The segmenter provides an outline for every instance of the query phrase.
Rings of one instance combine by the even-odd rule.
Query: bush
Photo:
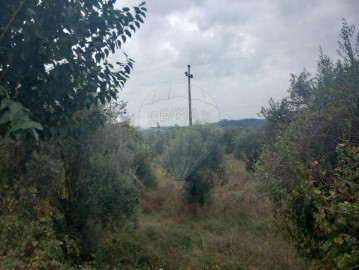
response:
[[[64,215],[59,211],[58,202],[54,195],[59,191],[59,187],[63,178],[63,164],[58,160],[51,158],[51,151],[46,152],[40,151],[33,152],[23,168],[14,160],[6,164],[12,168],[11,172],[6,169],[10,167],[0,168],[0,269],[21,269],[25,267],[29,269],[70,269],[73,264],[79,261],[79,247],[76,239],[67,234]],[[10,159],[13,152],[24,151],[24,147],[17,146],[8,141],[1,141],[2,148],[8,148],[4,158]]]
[[[342,269],[356,269],[359,265],[359,195],[359,176],[358,172],[359,164],[359,103],[358,73],[359,69],[359,54],[354,52],[351,43],[351,38],[354,33],[354,27],[348,26],[344,20],[341,36],[342,40],[340,50],[342,59],[334,65],[329,58],[321,53],[318,63],[318,74],[314,80],[309,78],[308,74],[297,77],[293,76],[290,97],[284,100],[289,106],[293,116],[286,126],[280,125],[279,131],[273,131],[276,135],[274,143],[266,146],[260,158],[257,168],[257,175],[261,181],[261,187],[264,191],[269,193],[275,207],[275,216],[277,224],[296,247],[300,255],[308,258],[312,261],[315,268]],[[359,35],[356,43],[359,44]]]
[[[96,251],[101,246],[106,235],[115,228],[124,226],[128,223],[133,223],[134,227],[138,225],[138,216],[140,204],[140,187],[145,183],[155,185],[151,167],[144,167],[148,161],[148,150],[143,144],[139,132],[133,127],[129,126],[127,122],[112,122],[97,130],[85,140],[83,140],[77,164],[78,175],[75,179],[74,194],[67,217],[68,224],[71,229],[79,234],[81,241],[81,257],[88,261]]]
[[[0,261],[4,261],[0,268],[9,268],[26,266],[30,269],[69,269],[81,260],[89,260],[101,244],[105,234],[116,225],[121,226],[130,221],[137,222],[140,196],[139,191],[140,182],[136,174],[141,166],[138,162],[146,163],[148,159],[148,150],[143,145],[136,129],[124,123],[109,123],[104,127],[91,134],[86,133],[79,137],[68,137],[46,142],[40,142],[36,145],[18,144],[6,139],[0,141],[1,158],[0,171],[0,232]],[[147,168],[143,176],[151,172],[151,168]]]
[[[232,154],[235,148],[235,140],[236,136],[240,133],[241,129],[237,128],[225,128],[222,135],[220,140],[220,144],[223,145],[225,154]]]
[[[184,199],[187,204],[198,204],[202,206],[212,204],[213,198],[214,180],[218,178],[221,184],[225,184],[228,180],[228,176],[226,171],[226,167],[223,149],[219,144],[216,144],[209,154],[199,165],[186,179],[186,183],[184,189]]]
[[[224,155],[222,147],[217,143],[221,135],[220,130],[208,125],[194,125],[196,126],[177,129],[170,132],[159,137],[158,141],[162,142],[162,154],[158,156],[160,162],[168,171],[171,176],[175,178],[175,181],[185,181],[185,202],[190,204],[194,203],[202,205],[211,203],[212,197],[213,184],[216,177],[221,177],[222,184],[226,181],[226,177],[224,161]]]
[[[240,159],[245,161],[247,171],[254,171],[255,165],[260,155],[263,146],[265,141],[264,132],[263,128],[253,128],[244,130],[236,137],[235,142],[234,154],[235,158]]]
[[[147,144],[142,143],[142,139],[140,145],[139,143],[139,149],[135,152],[137,153],[134,162],[135,166],[136,164],[136,169],[135,173],[138,178],[141,182],[146,188],[154,188],[158,187],[158,184],[157,179],[155,173],[155,168],[154,168],[152,160],[150,158],[150,149]]]

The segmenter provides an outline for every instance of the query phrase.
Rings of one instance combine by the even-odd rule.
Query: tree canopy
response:
[[[93,259],[104,230],[112,226],[136,217],[139,201],[138,178],[136,174],[139,167],[137,160],[143,161],[141,166],[146,165],[147,148],[142,147],[137,131],[122,118],[125,114],[125,103],[118,102],[115,110],[108,104],[117,98],[130,74],[134,61],[124,53],[115,65],[108,62],[108,56],[121,50],[122,45],[139,28],[146,14],[144,3],[134,8],[116,8],[114,0],[5,0],[1,2],[0,17],[0,212],[0,269],[79,269],[81,263]],[[150,170],[141,170],[150,175]],[[35,136],[37,143],[32,143]]]
[[[87,1],[75,0],[49,0],[45,1],[35,0],[3,0],[0,12],[0,114],[0,134],[10,133],[20,138],[19,131],[40,129],[44,128],[43,135],[50,136],[60,132],[66,134],[66,127],[71,125],[75,112],[84,109],[90,110],[93,105],[103,104],[117,98],[117,94],[129,77],[134,61],[124,54],[126,58],[123,63],[117,62],[116,67],[106,61],[109,55],[121,49],[122,44],[139,28],[147,11],[143,3],[132,9],[127,8],[119,9],[115,8],[115,0],[91,0]],[[97,114],[93,111],[88,115],[93,117]],[[94,117],[93,121],[102,119]]]

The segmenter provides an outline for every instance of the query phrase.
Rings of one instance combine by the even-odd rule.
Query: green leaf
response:
[[[41,124],[35,121],[31,121],[32,127],[35,129],[39,130],[43,130],[43,128]]]
[[[31,130],[33,134],[33,135],[38,142],[39,137],[38,134],[34,128],[31,128]]]
[[[137,15],[136,14],[136,18],[139,22],[144,23],[144,22],[141,17],[142,16]]]
[[[11,102],[9,106],[9,110],[14,113],[15,113],[23,109],[23,107],[21,103],[17,102]]]
[[[30,120],[21,120],[11,124],[13,124],[14,125],[10,128],[9,132],[14,132],[18,130],[23,130],[30,129],[35,128],[33,129],[43,130],[43,128],[40,123]]]
[[[11,104],[12,101],[9,99],[5,99],[1,101],[0,110],[0,111],[7,107]]]
[[[6,111],[1,115],[0,120],[0,125],[4,124],[10,121],[9,117],[10,113],[9,111]]]
[[[133,32],[136,32],[136,29],[132,23],[129,27],[130,27]]]
[[[126,35],[129,37],[131,37],[131,32],[129,30],[125,30]]]

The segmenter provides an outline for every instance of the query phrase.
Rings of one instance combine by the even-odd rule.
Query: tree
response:
[[[255,164],[259,158],[262,148],[265,142],[264,131],[262,126],[258,128],[253,128],[244,130],[236,137],[235,144],[234,155],[237,159],[241,159],[245,161],[247,171],[253,171],[255,168]]]
[[[82,230],[84,225],[96,221],[112,225],[122,221],[136,212],[139,198],[135,174],[137,167],[136,158],[127,153],[135,152],[140,157],[139,146],[127,121],[115,124],[118,113],[125,113],[125,106],[121,103],[116,113],[106,111],[106,103],[117,98],[117,94],[128,78],[134,62],[125,55],[124,63],[117,62],[118,68],[107,62],[109,54],[121,49],[121,45],[141,26],[146,10],[143,3],[132,10],[128,8],[115,9],[115,0],[14,0],[3,0],[0,12],[0,218],[0,268],[53,269],[77,269],[79,261],[89,259],[85,240],[90,238],[97,243],[101,235]],[[32,134],[39,140],[35,145],[32,140]],[[121,142],[115,135],[123,135]],[[111,146],[104,143],[105,136]],[[103,130],[98,125],[105,125]]]
[[[148,157],[149,151],[143,143],[139,131],[133,127],[125,125],[121,123],[107,123],[104,128],[98,129],[88,140],[83,142],[86,145],[82,151],[80,163],[79,182],[76,188],[76,210],[74,214],[75,218],[85,223],[88,219],[101,223],[103,227],[110,227],[114,224],[119,224],[124,223],[128,217],[134,215],[139,205],[139,187],[141,179],[136,175],[138,172],[139,160]]]
[[[235,137],[240,133],[241,129],[237,128],[225,128],[223,131],[223,133],[220,139],[220,142],[224,147],[225,154],[230,154],[234,151],[235,147]]]
[[[159,137],[160,141],[164,143],[160,148],[162,152],[159,156],[160,161],[164,166],[176,180],[183,180],[186,182],[184,190],[184,198],[186,203],[203,205],[212,203],[213,184],[215,179],[220,177],[222,183],[226,183],[227,177],[225,170],[224,151],[218,143],[220,136],[220,130],[208,125],[196,125],[192,127],[186,127],[171,131],[169,133]]]
[[[262,183],[261,187],[269,193],[274,205],[276,223],[297,248],[300,255],[310,258],[316,268],[341,269],[356,269],[359,264],[359,215],[359,181],[358,169],[359,163],[359,51],[354,49],[359,46],[359,35],[356,36],[355,45],[353,45],[354,33],[354,26],[349,26],[344,20],[342,28],[339,51],[342,58],[335,64],[321,51],[318,63],[317,76],[312,79],[308,74],[304,73],[297,77],[293,77],[292,84],[287,100],[289,105],[295,104],[293,117],[285,126],[280,124],[271,116],[280,111],[272,108],[269,115],[272,128],[278,128],[271,133],[276,135],[272,143],[265,146],[257,167],[257,174]]]
[[[184,188],[184,199],[187,204],[196,204],[200,206],[211,205],[213,201],[214,182],[217,178],[222,185],[228,182],[228,175],[226,169],[226,164],[224,155],[224,151],[220,144],[215,144],[208,155],[198,166],[186,179],[186,184]]]
[[[143,3],[132,11],[128,8],[115,9],[115,0],[94,0],[90,1],[72,0],[59,1],[55,0],[42,1],[38,0],[3,0],[0,16],[0,136],[9,133],[13,136],[15,131],[38,130],[44,128],[43,135],[48,137],[60,134],[67,134],[68,128],[73,122],[73,117],[76,112],[83,109],[90,110],[92,106],[105,103],[117,98],[117,94],[128,78],[134,61],[126,56],[125,63],[117,62],[117,69],[106,60],[109,54],[121,49],[122,44],[139,28],[145,16],[146,9]],[[100,123],[104,120],[96,111],[87,115]]]

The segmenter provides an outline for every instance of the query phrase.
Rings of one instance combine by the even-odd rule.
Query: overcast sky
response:
[[[185,72],[189,63],[191,67],[191,72],[194,76],[192,83],[206,90],[217,103],[222,119],[239,119],[256,117],[262,106],[266,106],[270,97],[278,100],[284,97],[289,86],[290,74],[297,74],[305,68],[314,75],[320,44],[327,55],[337,59],[337,43],[343,17],[350,23],[359,28],[359,0],[204,0],[147,0],[146,5],[148,10],[147,17],[141,28],[123,48],[126,53],[137,62],[129,80],[119,98],[127,101],[129,114],[136,118],[142,102],[151,91],[165,84],[177,82],[186,82]],[[119,6],[133,6],[142,1],[117,1]],[[112,55],[111,60],[119,60],[119,55]]]

